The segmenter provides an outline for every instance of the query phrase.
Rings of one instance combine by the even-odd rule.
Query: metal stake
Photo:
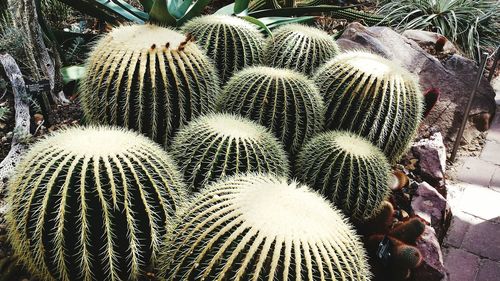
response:
[[[488,77],[488,81],[491,81],[496,70],[498,63],[500,59],[500,45],[499,45],[496,50],[493,64],[491,69],[490,70]]]
[[[459,145],[462,138],[463,134],[468,118],[473,101],[478,87],[484,72],[486,62],[488,55],[485,51],[481,58],[481,63],[478,70],[476,80],[472,91],[469,98],[464,114],[462,121],[461,126],[455,140],[452,152],[450,158],[450,162],[454,162]]]

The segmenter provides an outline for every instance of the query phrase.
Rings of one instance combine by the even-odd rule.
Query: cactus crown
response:
[[[324,103],[314,83],[302,74],[288,69],[279,69],[262,66],[247,68],[235,74],[225,86],[222,93],[218,98],[218,107],[223,111],[241,115],[258,122],[271,130],[284,144],[287,151],[295,153],[304,141],[323,129],[324,125]]]
[[[225,82],[231,77],[233,73],[247,66],[262,63],[263,49],[265,39],[255,26],[237,17],[222,15],[209,15],[199,17],[192,20],[183,26],[183,31],[193,35],[198,44],[206,50],[208,56],[212,58],[216,65],[216,67],[220,72],[221,81]]]
[[[395,162],[404,153],[416,134],[423,110],[423,96],[420,91],[416,78],[401,67],[393,62],[374,54],[360,51],[351,51],[337,56],[321,67],[316,73],[314,78],[326,103],[326,127],[330,129],[338,129],[352,131],[365,137],[382,149],[391,162]]]
[[[289,24],[281,27],[276,30],[273,37],[268,39],[264,51],[265,63],[270,66],[292,69],[303,73],[309,75],[313,73],[317,67],[337,55],[340,51],[338,46],[332,37],[325,32],[319,29],[299,24]]]
[[[244,118],[238,116],[226,114],[212,114],[196,119],[178,132],[172,144],[170,152],[179,164],[182,173],[192,189],[198,190],[206,184],[222,177],[237,173],[252,172],[273,173],[284,176],[288,175],[288,162],[282,146],[275,137],[262,126]]]
[[[77,127],[59,132],[34,145],[17,168],[15,176],[9,184],[8,202],[11,207],[7,216],[9,238],[16,253],[32,272],[43,280],[137,280],[155,260],[168,226],[172,223],[176,211],[184,201],[186,191],[180,175],[170,159],[161,148],[143,136],[125,130],[102,127],[81,128]]]
[[[207,280],[296,280],[302,278],[306,280],[335,280],[339,275],[351,280],[369,280],[370,276],[363,247],[354,231],[339,212],[331,208],[330,204],[307,187],[293,182],[289,184],[286,179],[267,175],[248,174],[234,176],[213,184],[203,190],[192,203],[173,232],[168,248],[162,258],[163,265],[161,271],[169,280],[192,279],[199,278]]]
[[[216,71],[209,58],[199,49],[190,36],[187,37],[173,30],[153,25],[118,26],[97,43],[87,62],[86,76],[81,83],[81,102],[86,119],[92,123],[112,124],[135,129],[161,144],[167,145],[175,130],[195,117],[213,110],[215,96],[220,90]]]
[[[357,221],[363,221],[375,215],[380,209],[381,204],[389,194],[388,182],[390,177],[390,167],[383,153],[375,146],[363,138],[349,132],[331,131],[318,135],[310,140],[302,149],[298,156],[296,166],[296,175],[298,179],[306,183],[329,199],[347,215]]]

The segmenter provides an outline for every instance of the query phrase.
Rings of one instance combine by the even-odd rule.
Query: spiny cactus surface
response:
[[[216,95],[220,90],[216,71],[211,61],[197,46],[191,39],[173,30],[153,25],[118,26],[97,43],[87,62],[86,75],[81,84],[81,101],[86,119],[91,123],[110,124],[128,127],[145,134],[160,144],[167,145],[175,130],[195,117],[213,110]]]
[[[218,106],[220,110],[237,114],[247,117],[269,128],[284,144],[288,152],[295,153],[304,142],[315,134],[323,130],[324,126],[324,103],[314,83],[303,75],[291,70],[260,66],[245,69],[235,74],[225,86],[222,93],[218,98]]]
[[[284,176],[288,175],[288,163],[284,149],[277,139],[264,127],[239,116],[224,114],[212,114],[195,120],[179,131],[174,140],[170,149],[172,155],[179,165],[180,169],[191,188],[197,191],[203,186],[222,177],[238,173],[251,172],[272,173]]]
[[[373,216],[380,208],[383,201],[389,195],[389,186],[390,167],[384,154],[375,146],[363,138],[348,132],[332,131],[323,133],[315,137],[305,144],[297,157],[296,170],[295,174],[297,178],[319,192],[331,201],[349,217],[362,221]]]
[[[169,245],[161,259],[160,272],[169,280],[311,280],[352,280],[361,281],[371,279],[363,246],[352,228],[338,211],[332,208],[328,202],[306,186],[295,183],[288,183],[286,179],[267,175],[250,174],[231,177],[213,184],[202,191],[186,211],[172,234]]]
[[[273,36],[267,40],[264,50],[264,60],[266,65],[281,68],[286,68],[301,72],[307,75],[311,75],[319,66],[335,56],[340,52],[339,47],[332,37],[325,32],[319,29],[299,24],[287,24],[273,31]]]
[[[263,48],[265,40],[263,36],[256,27],[248,22],[237,17],[224,15],[209,15],[196,18],[190,21],[182,27],[184,32],[193,35],[197,44],[204,48],[210,58],[212,58],[219,72],[222,82],[226,82],[231,77],[233,73],[247,66],[262,63],[263,52]]]
[[[14,251],[33,273],[43,280],[84,281],[97,280],[141,280],[147,268],[156,261],[156,255],[163,243],[163,238],[185,196],[185,188],[181,176],[167,154],[156,144],[144,137],[128,131],[103,127],[66,129],[34,145],[17,169],[14,177],[9,184],[8,202],[11,207],[7,215],[8,235]]]
[[[326,103],[326,127],[330,129],[338,129],[351,131],[364,136],[383,150],[390,162],[395,162],[405,152],[415,136],[423,111],[423,99],[417,80],[407,71],[393,62],[374,54],[360,51],[353,51],[339,55],[322,66],[315,75],[315,80]]]

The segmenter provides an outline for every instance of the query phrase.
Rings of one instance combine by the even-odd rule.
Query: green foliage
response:
[[[241,115],[255,121],[271,130],[279,140],[283,142],[288,152],[295,153],[308,138],[324,129],[324,103],[314,83],[303,75],[291,70],[259,66],[247,68],[235,74],[227,83],[218,99],[218,108],[223,111]]]
[[[85,116],[89,122],[124,126],[143,133],[159,143],[167,145],[178,128],[193,118],[213,110],[215,105],[215,97],[220,91],[218,79],[215,68],[209,59],[190,38],[170,29],[152,25],[119,26],[99,41],[88,59],[86,76],[82,79],[80,96]]]
[[[255,64],[261,64],[263,54],[264,36],[257,30],[256,26],[236,17],[223,15],[210,15],[196,18],[190,21],[183,26],[182,30],[186,33],[193,35],[197,44],[206,50],[207,54],[215,63],[216,68],[219,72],[222,82],[226,82],[231,77],[233,73],[245,67]]]
[[[68,20],[72,13],[71,7],[57,0],[41,0],[41,10],[45,20],[48,22],[51,27],[59,28],[63,28],[63,22]]]
[[[177,133],[170,149],[171,154],[178,164],[185,179],[193,190],[197,191],[208,183],[215,181],[222,177],[240,173],[250,172],[271,173],[282,176],[288,176],[288,162],[283,147],[274,136],[263,127],[251,121],[238,116],[222,114],[204,116],[191,122]]]
[[[284,178],[266,175],[249,174],[235,176],[215,183],[203,190],[184,211],[169,240],[168,247],[161,256],[160,273],[168,280],[281,280],[285,281],[298,280],[338,280],[339,276],[343,276],[345,280],[367,281],[371,278],[363,246],[355,232],[338,210],[333,209],[327,201],[307,187],[294,182],[290,183]]]
[[[340,55],[323,65],[317,72],[314,78],[326,103],[326,128],[350,131],[365,137],[377,146],[382,149],[390,162],[396,162],[399,158],[405,152],[415,136],[423,113],[423,96],[419,89],[418,81],[407,71],[393,62],[374,54],[358,51],[351,51]]]
[[[295,175],[298,180],[307,184],[331,201],[349,217],[359,221],[363,221],[371,217],[379,211],[382,203],[389,196],[389,189],[388,185],[390,172],[390,166],[382,152],[368,141],[352,133],[337,131],[323,133],[313,138],[304,145],[297,158]]]
[[[399,30],[414,29],[421,29],[433,31],[443,35],[455,43],[470,57],[479,58],[481,47],[489,47],[496,48],[500,43],[500,37],[498,33],[500,29],[500,2],[492,0],[409,0],[397,1],[383,0],[379,13],[387,16],[385,20]]]
[[[289,24],[276,29],[273,33],[273,37],[269,38],[266,44],[264,54],[265,58],[264,60],[267,65],[280,68],[287,68],[301,72],[307,75],[311,75],[317,67],[332,58],[339,53],[339,49],[334,39],[325,32],[316,28],[298,24]]]
[[[10,113],[11,112],[9,107],[7,106],[2,106],[4,105],[0,106],[0,121],[6,121]]]
[[[88,128],[74,127],[59,132],[35,144],[16,169],[14,176],[9,183],[8,203],[10,207],[6,217],[8,225],[8,236],[15,252],[34,274],[43,280],[77,281],[82,280],[136,280],[142,277],[148,267],[156,261],[156,256],[163,243],[163,237],[172,223],[176,212],[185,199],[185,188],[181,176],[167,154],[158,146],[143,136],[124,130],[105,127],[92,127]]]

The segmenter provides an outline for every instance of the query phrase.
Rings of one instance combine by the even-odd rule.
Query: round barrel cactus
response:
[[[314,78],[326,103],[326,128],[351,131],[363,136],[381,148],[391,162],[395,162],[405,152],[415,136],[422,117],[423,107],[423,96],[420,91],[417,79],[404,69],[393,62],[374,54],[360,51],[352,51],[338,56],[328,62],[317,71]]]
[[[264,127],[242,117],[225,114],[213,114],[201,117],[191,122],[177,133],[171,147],[171,154],[177,162],[186,180],[192,189],[198,190],[207,183],[212,182],[222,177],[238,173],[251,172],[272,173],[285,176],[288,174],[288,163],[284,149],[277,139]]]
[[[213,59],[222,81],[225,82],[231,77],[233,73],[247,66],[262,63],[263,49],[265,40],[264,37],[254,25],[237,17],[224,15],[208,15],[195,18],[187,23],[182,27],[183,31],[194,36],[195,42],[206,50],[208,56]]]
[[[86,64],[86,74],[81,83],[81,101],[86,120],[92,123],[117,125],[133,129],[146,135],[161,144],[167,145],[176,129],[195,117],[213,110],[215,96],[220,90],[217,73],[209,58],[192,41],[192,37],[187,37],[173,30],[153,25],[131,25],[118,27],[98,41]]]
[[[43,280],[60,281],[138,280],[155,261],[168,227],[172,223],[181,204],[185,201],[186,190],[179,172],[163,149],[148,139],[133,132],[105,127],[76,127],[59,132],[34,145],[19,165],[9,184],[8,203],[11,207],[6,217],[8,225],[8,236],[15,252],[34,274]]]
[[[311,192],[307,186],[287,182],[284,178],[266,175],[247,174],[234,176],[210,185],[199,194],[184,213],[181,220],[174,229],[160,262],[160,272],[169,280],[279,280],[287,281],[298,280],[349,280],[364,281],[370,280],[371,275],[369,271],[364,248],[355,232],[342,215],[318,194]]]
[[[299,24],[287,24],[273,31],[273,36],[267,40],[264,50],[264,60],[267,65],[275,67],[292,69],[303,73],[310,76],[319,66],[335,56],[340,52],[339,48],[333,37],[321,30],[316,28]]]
[[[302,74],[291,70],[259,66],[247,68],[235,74],[227,83],[217,101],[219,109],[223,111],[241,115],[258,122],[271,130],[284,144],[287,151],[295,153],[305,140],[324,129],[324,103],[314,83]]]
[[[383,201],[389,196],[390,166],[384,154],[375,146],[365,139],[350,132],[332,131],[320,134],[306,143],[298,155],[295,169],[298,180],[307,184],[330,200],[348,216],[358,221],[362,221],[373,216],[378,212]]]

